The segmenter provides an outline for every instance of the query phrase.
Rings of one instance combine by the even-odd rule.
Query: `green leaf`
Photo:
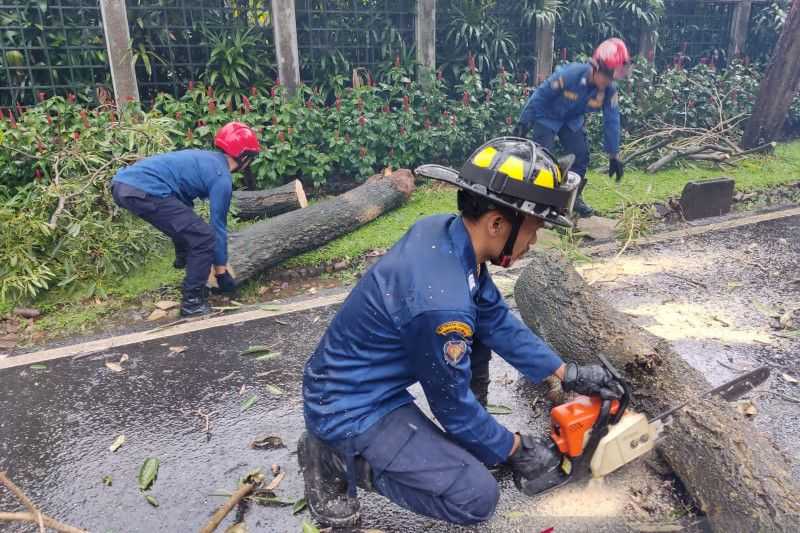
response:
[[[102,480],[103,484],[107,486],[112,486],[112,484],[113,480],[111,475],[106,475],[108,476],[104,476]]]
[[[506,406],[501,405],[487,404],[487,413],[495,415],[507,415],[513,413],[512,409]]]
[[[157,458],[147,458],[140,468],[138,479],[139,488],[144,491],[149,489],[157,478],[160,463]]]
[[[264,387],[266,387],[267,391],[271,394],[279,396],[284,394],[284,391],[280,388],[276,386],[271,384],[268,384]]]
[[[303,511],[307,506],[307,502],[305,497],[298,499],[294,504],[292,510],[292,514],[295,515]]]
[[[252,359],[255,361],[260,361],[272,359],[280,356],[282,352],[274,352],[255,357]]]
[[[242,412],[246,411],[252,407],[256,402],[258,398],[256,397],[258,396],[252,396],[247,400],[243,402],[241,406],[241,410]]]
[[[146,495],[145,498],[148,503],[152,506],[157,508],[159,505],[158,501],[151,495]]]
[[[34,364],[29,366],[29,368],[32,370],[47,370],[47,365],[43,364]]]
[[[126,439],[127,438],[123,435],[119,435],[114,441],[110,447],[109,448],[111,452],[115,452],[125,443]]]
[[[319,529],[315,526],[311,524],[306,521],[304,521],[302,525],[302,533],[320,533]]]
[[[239,355],[244,356],[248,356],[253,355],[262,354],[266,352],[268,353],[271,351],[271,347],[260,345],[255,345],[250,347]]]

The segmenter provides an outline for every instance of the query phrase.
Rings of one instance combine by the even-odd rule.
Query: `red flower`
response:
[[[470,94],[468,91],[464,91],[462,99],[463,105],[469,107],[470,103]]]
[[[74,131],[72,135],[74,140],[77,141],[80,139],[80,132],[78,131]]]
[[[76,95],[72,93],[69,93],[67,97],[67,99],[68,103],[73,104],[76,102]]]
[[[365,126],[367,121],[365,116],[362,114],[359,118],[359,125],[360,127],[364,127]]]
[[[366,157],[368,153],[366,147],[364,147],[362,146],[359,151],[359,154],[361,158],[365,158]]]
[[[253,98],[254,97],[258,96],[258,90],[256,86],[251,86],[250,90],[250,94]]]
[[[1,107],[0,109],[0,122],[2,122],[4,120],[5,116]]]
[[[337,111],[340,111],[341,109],[342,101],[340,97],[337,97],[335,101],[335,107]]]
[[[52,125],[53,123],[52,117],[48,114],[46,117],[48,125]],[[0,118],[2,118],[1,113],[0,114]]]
[[[306,106],[308,110],[314,109],[314,105],[311,99],[309,98],[306,102]]]
[[[492,95],[491,90],[487,89],[485,89],[485,101],[487,104],[491,102]]]
[[[197,126],[200,127],[207,125],[203,119],[198,119],[197,122]]]
[[[80,112],[80,116],[84,127],[88,129],[90,126],[90,124],[88,120],[88,115],[86,111],[82,109]]]
[[[505,121],[508,126],[512,126],[514,123],[513,119],[511,116],[507,116],[509,117],[506,117]]]
[[[17,124],[15,116],[13,112],[9,109],[8,113],[9,115],[9,120],[12,128],[16,128],[17,126]]]
[[[249,112],[252,110],[252,106],[250,101],[248,97],[243,95],[242,99],[245,112]]]
[[[214,90],[213,86],[208,86],[206,92],[207,97],[209,98],[213,98],[214,96]]]
[[[216,110],[217,109],[216,102],[214,99],[210,99],[208,103],[208,112],[210,113],[214,113]]]
[[[24,113],[24,107],[19,103],[17,103],[16,106],[17,112],[21,118]]]
[[[470,52],[468,55],[468,69],[470,73],[474,74],[476,71],[476,67],[475,56]]]
[[[189,129],[188,127],[186,135],[187,140],[191,142],[193,139],[193,131],[190,127]]]
[[[277,136],[279,142],[285,142],[285,135],[283,131],[280,131]]]
[[[374,82],[370,72],[367,72],[367,78],[368,86],[372,87],[374,86]]]
[[[175,119],[179,121],[182,119],[182,113],[178,111],[178,112],[175,113]]]
[[[399,54],[397,54],[395,58],[395,67],[398,68],[401,66],[401,59]]]
[[[278,117],[275,115],[273,115],[272,118],[272,122],[273,126],[277,126],[278,124]]]
[[[110,117],[112,122],[116,122],[117,121],[117,117],[115,112],[113,111],[110,112]]]
[[[37,149],[39,153],[42,153],[46,151],[46,148],[44,144],[40,141],[38,142],[37,143]]]
[[[410,108],[410,99],[407,95],[403,95],[403,111],[408,112]]]
[[[41,179],[43,176],[43,174],[40,168],[36,168],[35,171],[35,176],[36,180],[41,180]]]
[[[399,134],[402,136],[404,136],[406,133],[406,128],[401,126],[399,130]]]
[[[41,103],[46,99],[46,93],[41,91],[37,94],[38,101]]]
[[[387,114],[391,112],[390,106],[388,104],[383,106],[383,112]]]
[[[277,93],[278,84],[277,83],[272,87],[271,92],[271,97],[274,98],[276,97]]]
[[[194,80],[190,80],[188,84],[188,91],[193,91],[195,87],[195,82]]]

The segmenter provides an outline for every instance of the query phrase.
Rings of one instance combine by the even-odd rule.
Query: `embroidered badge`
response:
[[[578,99],[578,94],[572,91],[564,90],[563,94],[566,99],[574,101]]]
[[[439,335],[447,335],[454,333],[466,338],[473,336],[473,329],[466,323],[458,321],[449,321],[438,326],[435,332]]]
[[[467,352],[467,342],[464,340],[450,340],[444,344],[443,349],[445,357],[445,361],[452,366],[456,366],[461,360]]]

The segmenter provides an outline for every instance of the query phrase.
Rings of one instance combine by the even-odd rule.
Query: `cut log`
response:
[[[695,402],[678,412],[659,443],[658,449],[706,516],[715,532],[747,531],[800,532],[800,486],[787,475],[791,461],[729,404],[714,399]],[[521,275],[515,288],[515,299],[525,322],[567,359],[583,363],[598,363],[597,353],[604,353],[632,384],[635,400],[633,408],[653,416],[684,400],[692,398],[711,388],[703,376],[674,351],[668,342],[645,331],[601,298],[559,254],[537,254]]]
[[[307,199],[302,184],[298,179],[274,189],[249,191],[235,191],[233,195],[234,203],[238,211],[238,218],[246,220],[276,216],[294,210],[304,208],[308,205]]]
[[[244,281],[267,269],[301,253],[318,247],[367,223],[387,211],[397,208],[406,201],[414,190],[414,177],[410,171],[403,169],[386,176],[380,175],[373,176],[366,183],[339,196],[316,203],[304,209],[290,212],[252,225],[239,232],[231,235],[229,242],[229,267],[238,281]]]

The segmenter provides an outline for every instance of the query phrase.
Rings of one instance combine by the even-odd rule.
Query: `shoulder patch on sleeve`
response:
[[[436,329],[436,334],[444,336],[454,333],[466,338],[472,337],[473,333],[472,327],[462,321],[450,321],[439,325]]]
[[[467,351],[467,341],[462,339],[460,340],[451,340],[446,342],[443,347],[444,354],[446,363],[455,366],[462,360]]]

